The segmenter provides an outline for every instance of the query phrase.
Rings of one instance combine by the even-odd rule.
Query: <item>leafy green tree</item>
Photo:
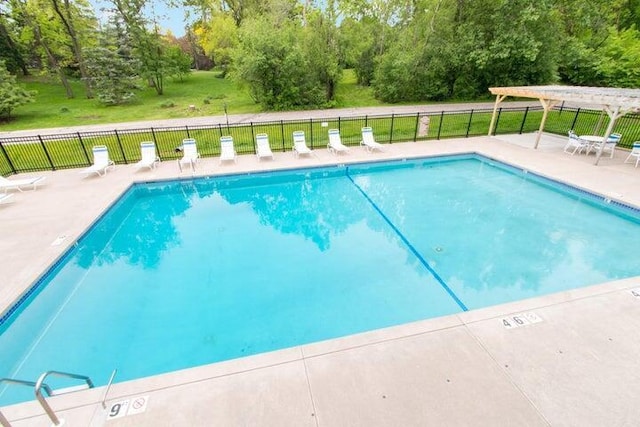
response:
[[[87,70],[92,86],[95,90],[98,100],[107,105],[120,105],[129,102],[135,98],[135,91],[139,89],[139,78],[136,73],[137,65],[133,59],[120,55],[114,48],[98,47],[86,51],[86,62]]]
[[[640,32],[633,26],[620,32],[613,28],[610,29],[610,34],[603,46],[599,49],[599,53],[608,60],[596,62],[597,68],[604,82],[610,86],[634,88],[640,87]]]
[[[35,94],[26,90],[17,84],[15,76],[11,75],[7,69],[4,61],[0,60],[0,118],[8,118],[13,110],[21,105],[34,101]]]

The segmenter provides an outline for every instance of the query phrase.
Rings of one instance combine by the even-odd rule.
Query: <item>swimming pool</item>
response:
[[[88,374],[96,384],[104,384],[114,367],[121,381],[413,321],[640,274],[627,257],[640,236],[638,212],[478,156],[451,157],[135,185],[91,229],[39,284],[32,296],[2,320],[0,375],[33,380],[45,370],[53,369]],[[33,397],[31,390],[12,387],[2,394],[3,404]]]

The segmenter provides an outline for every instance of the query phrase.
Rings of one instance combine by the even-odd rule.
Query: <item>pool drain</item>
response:
[[[443,248],[439,246],[437,246],[434,248],[436,252],[442,252],[443,250]]]

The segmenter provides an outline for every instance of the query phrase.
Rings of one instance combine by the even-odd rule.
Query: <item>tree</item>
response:
[[[21,105],[34,101],[35,94],[24,89],[17,84],[15,76],[11,75],[7,69],[4,61],[0,60],[0,118],[8,118],[13,110]]]
[[[81,16],[78,20],[82,20],[82,16],[87,17],[90,9],[84,0],[76,0],[75,4],[70,2],[70,0],[50,0],[53,9],[60,20],[65,31],[69,38],[71,50],[77,66],[80,72],[81,77],[85,83],[85,92],[87,98],[93,98],[93,95],[89,77],[84,59],[82,40],[77,28],[76,17]],[[87,19],[95,21],[92,16]]]
[[[97,47],[86,51],[86,65],[91,85],[95,90],[99,101],[107,105],[120,105],[131,101],[135,96],[135,90],[141,89],[138,84],[139,78],[136,73],[137,65],[135,61],[123,55],[114,49],[106,47]]]

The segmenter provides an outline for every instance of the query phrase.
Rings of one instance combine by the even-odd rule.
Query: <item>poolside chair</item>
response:
[[[14,195],[10,193],[5,193],[7,194],[0,194],[0,204],[4,203]]]
[[[155,168],[160,159],[157,155],[156,151],[156,147],[154,142],[145,141],[140,143],[141,153],[141,160],[134,165],[135,169],[140,169],[146,167],[150,170]]]
[[[193,173],[195,170],[195,166],[197,162],[200,157],[200,155],[197,149],[197,145],[195,139],[191,138],[183,139],[182,144],[183,157],[178,160],[178,165],[181,172],[182,170],[182,164],[189,164]]]
[[[93,165],[87,168],[80,171],[81,174],[90,174],[95,173],[99,176],[107,175],[106,174],[109,167],[115,168],[115,164],[109,157],[108,150],[107,146],[103,145],[99,145],[92,148],[93,156]]]
[[[373,132],[371,127],[363,127],[361,130],[362,135],[362,139],[360,144],[364,146],[368,152],[372,152],[377,149],[378,150],[383,151],[383,147],[381,143],[376,142],[374,137]]]
[[[349,147],[342,144],[340,134],[338,129],[331,129],[328,131],[329,137],[329,142],[327,146],[329,152],[335,155],[339,153],[347,153],[350,151]]]
[[[572,154],[573,156],[576,152],[580,153],[584,150],[589,150],[589,142],[582,140],[572,129],[568,133],[569,138],[567,143],[564,148],[563,152]],[[574,150],[570,152],[571,148]]]
[[[256,154],[259,160],[263,158],[269,158],[274,159],[273,153],[270,147],[269,142],[268,136],[266,133],[256,134]]]
[[[237,154],[234,147],[233,136],[221,136],[220,141],[221,153],[219,161],[221,165],[223,161],[234,161],[234,163],[237,163],[237,159],[236,161]]]
[[[613,158],[616,145],[620,142],[622,135],[618,133],[613,133],[608,137],[606,142],[597,142],[590,144],[587,150],[588,155],[592,150],[597,153],[602,147],[603,153],[610,150],[610,158]]]
[[[640,141],[637,141],[633,143],[631,152],[629,154],[625,160],[624,163],[626,163],[631,159],[635,157],[636,161],[635,160],[635,165],[636,169],[637,167],[640,162]]]
[[[38,184],[45,180],[46,176],[39,176],[28,178],[14,179],[10,180],[4,177],[0,176],[0,188],[6,192],[10,189],[16,189],[23,193],[23,187],[31,187],[32,190],[36,190]]]
[[[292,150],[296,158],[300,156],[300,155],[313,154],[315,155],[314,151],[308,148],[306,144],[305,135],[304,131],[294,131],[292,135],[293,135],[293,146]]]

